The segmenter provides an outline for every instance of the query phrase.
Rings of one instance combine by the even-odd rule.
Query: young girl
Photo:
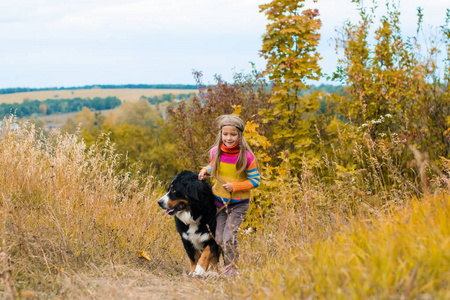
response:
[[[215,203],[218,208],[217,221],[215,236],[216,241],[222,248],[224,258],[225,276],[231,276],[238,274],[236,266],[238,257],[237,231],[247,212],[251,195],[251,189],[258,187],[260,183],[260,176],[256,158],[247,143],[243,135],[244,128],[245,124],[239,117],[230,115],[221,115],[216,121],[219,131],[215,142],[210,152],[211,163],[206,167],[202,168],[199,174],[199,179],[203,181],[208,173],[217,180],[213,187],[213,192],[216,197]]]

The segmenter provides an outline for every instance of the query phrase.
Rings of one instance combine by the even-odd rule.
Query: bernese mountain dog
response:
[[[175,220],[176,227],[191,263],[190,274],[200,276],[204,275],[210,265],[216,268],[219,255],[219,248],[214,239],[214,235],[216,227],[216,208],[214,202],[214,197],[211,187],[206,181],[202,181],[198,179],[198,174],[190,171],[182,171],[173,179],[169,185],[168,192],[158,202],[159,206],[166,211],[166,215],[173,215]]]

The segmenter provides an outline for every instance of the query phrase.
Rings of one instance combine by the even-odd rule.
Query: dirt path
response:
[[[172,275],[157,271],[151,272],[138,271],[127,269],[116,273],[116,275],[96,276],[99,274],[90,274],[80,275],[74,274],[64,279],[64,286],[62,300],[66,297],[76,299],[172,299],[176,300],[193,299],[225,299],[225,296],[215,288],[213,292],[210,287],[216,287],[221,279],[217,277],[201,278],[193,278],[185,274],[179,275]],[[59,299],[57,295],[55,299]]]

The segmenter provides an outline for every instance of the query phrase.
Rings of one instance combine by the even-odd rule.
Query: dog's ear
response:
[[[199,201],[199,196],[200,198],[198,184],[196,181],[192,181],[190,182],[186,182],[185,184],[186,196],[191,200],[197,202]]]
[[[189,201],[191,205],[191,211],[192,217],[193,217],[195,221],[201,214],[201,213],[204,209],[204,202],[203,197],[204,199],[203,190],[203,182],[197,179],[194,180],[186,182],[186,195],[189,199]]]

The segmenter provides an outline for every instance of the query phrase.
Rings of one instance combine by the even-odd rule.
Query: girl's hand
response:
[[[231,182],[227,182],[227,183],[222,185],[222,186],[226,191],[231,193],[233,190],[233,184]]]
[[[199,172],[198,179],[200,180],[204,180],[206,177],[207,172],[206,168],[204,168]]]

